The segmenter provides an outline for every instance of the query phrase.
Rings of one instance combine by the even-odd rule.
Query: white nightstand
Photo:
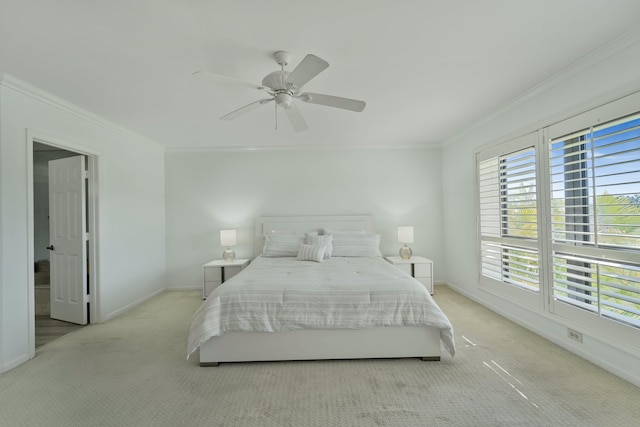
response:
[[[235,275],[248,265],[250,260],[246,259],[236,259],[230,262],[222,260],[217,260],[211,261],[203,265],[203,298],[206,298],[210,293],[210,292],[222,283]]]
[[[419,256],[412,256],[408,261],[397,256],[388,256],[384,258],[392,264],[406,272],[419,281],[424,285],[430,294],[434,295],[433,274],[433,261]]]

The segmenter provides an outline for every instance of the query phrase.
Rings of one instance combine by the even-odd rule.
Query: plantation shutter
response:
[[[481,275],[486,278],[534,291],[539,291],[539,277],[536,176],[536,151],[532,145],[519,150],[495,155],[488,153],[479,154],[477,166],[480,234]]]
[[[640,112],[560,137],[551,139],[549,149],[551,196],[551,217],[553,261],[553,294],[556,301],[640,328]]]

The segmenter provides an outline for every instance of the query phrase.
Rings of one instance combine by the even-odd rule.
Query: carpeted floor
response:
[[[201,293],[196,291],[170,291],[104,324],[92,325],[70,333],[39,348],[35,359],[0,376],[0,425],[7,426],[545,426],[640,426],[640,389],[571,354],[444,287],[438,287],[435,299],[452,320],[456,334],[458,353],[454,359],[445,354],[441,362],[425,362],[415,359],[249,363],[223,364],[216,368],[200,368],[195,360],[185,361],[189,317],[201,302]]]

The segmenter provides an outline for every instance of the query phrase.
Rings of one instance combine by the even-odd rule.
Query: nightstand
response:
[[[392,264],[411,275],[423,284],[430,294],[434,295],[433,274],[433,263],[431,260],[418,256],[413,256],[409,259],[405,260],[397,256],[389,256],[384,258]]]
[[[210,292],[222,283],[235,275],[249,264],[249,259],[236,259],[230,262],[222,260],[217,260],[211,261],[203,265],[203,298],[206,298],[210,293]]]

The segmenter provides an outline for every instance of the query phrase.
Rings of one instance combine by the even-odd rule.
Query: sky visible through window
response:
[[[581,152],[585,157],[581,159],[584,163],[582,170],[590,188],[590,196],[593,196],[593,186],[595,182],[596,195],[630,196],[640,205],[640,116],[627,121],[609,126],[603,126],[599,129],[585,130],[584,135],[570,140],[556,140],[552,146],[551,164],[552,176],[562,176],[565,172],[566,160],[558,151],[573,143],[581,145]],[[553,199],[563,199],[565,190],[565,179],[553,180]]]
[[[640,195],[640,118],[599,130],[593,131],[594,151],[594,166],[599,172],[596,178],[597,196],[606,193],[613,195]]]

